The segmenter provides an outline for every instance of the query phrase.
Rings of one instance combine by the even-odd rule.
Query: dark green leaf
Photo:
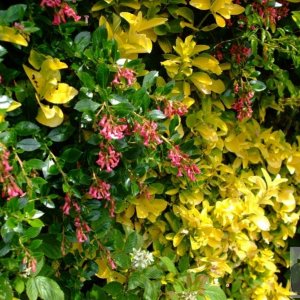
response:
[[[123,293],[123,287],[121,283],[117,282],[112,282],[108,283],[105,287],[104,285],[103,290],[107,292],[110,295],[114,297],[117,297],[118,295]]]
[[[157,300],[159,297],[160,291],[160,287],[161,285],[159,281],[153,281],[147,280],[145,281],[143,299],[148,300]]]
[[[97,67],[96,74],[96,78],[97,82],[100,86],[102,88],[108,87],[107,86],[109,75],[109,70],[106,64],[100,63]]]
[[[65,150],[61,156],[60,157],[67,162],[72,163],[77,162],[80,157],[82,154],[83,153],[79,150],[75,148],[70,148],[66,150]]]
[[[33,135],[40,131],[40,130],[39,126],[29,121],[20,121],[15,127],[16,133],[20,136],[26,136]]]
[[[81,112],[90,111],[94,112],[95,111],[100,107],[100,104],[93,101],[89,99],[83,99],[76,103],[74,109]]]
[[[30,151],[34,151],[40,148],[41,144],[35,139],[29,138],[25,139],[24,139],[17,143],[16,147],[22,149],[22,150],[30,152]]]
[[[138,236],[136,232],[135,231],[131,233],[130,233],[126,240],[124,248],[124,251],[127,253],[131,253],[133,249],[133,248],[137,248],[138,238]]]
[[[0,247],[1,247],[0,250],[0,257],[2,257],[6,255],[8,252],[9,254],[10,248],[11,250],[10,245],[6,244],[3,242],[1,242]]]
[[[0,45],[0,57],[4,56],[7,52],[6,48],[4,48],[4,47]]]
[[[145,75],[145,76],[143,80],[142,87],[144,87],[144,88],[148,89],[155,83],[156,77],[158,77],[159,74],[158,71],[152,71]]]
[[[129,255],[122,252],[116,253],[116,251],[113,255],[113,258],[116,264],[121,267],[121,268],[126,269],[130,268],[131,264],[131,261]]]
[[[119,104],[118,104],[114,106],[113,107],[113,108],[120,117],[129,115],[131,113],[134,111],[134,107],[129,103],[121,103]]]
[[[56,239],[56,235],[50,234],[42,236],[38,236],[43,240],[43,244],[41,245],[40,250],[44,252],[45,256],[52,259],[58,259],[62,257],[61,249],[61,245],[59,241]]]
[[[32,227],[28,229],[27,229],[23,234],[21,238],[23,241],[27,241],[29,239],[34,238],[39,235],[40,231],[41,231],[42,227]]]
[[[49,132],[48,136],[52,141],[57,142],[63,142],[69,139],[72,135],[74,131],[74,129],[72,126],[68,125],[63,125],[53,129]]]

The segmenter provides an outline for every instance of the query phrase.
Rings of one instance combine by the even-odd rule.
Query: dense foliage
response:
[[[0,299],[58,300],[63,299],[108,299],[131,300],[139,299],[284,300],[290,297],[289,248],[298,244],[295,238],[300,214],[300,141],[299,136],[300,20],[299,1],[183,0],[146,1],[130,0],[70,1],[56,0],[28,1],[0,2],[0,185],[1,189],[0,218],[1,233],[0,250]]]

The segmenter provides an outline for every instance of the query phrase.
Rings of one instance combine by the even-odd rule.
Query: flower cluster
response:
[[[79,205],[76,201],[72,201],[72,200],[69,194],[67,192],[64,198],[65,202],[63,206],[61,208],[63,212],[64,215],[69,215],[71,207],[73,207],[78,214],[81,210],[80,206]]]
[[[245,63],[250,55],[251,55],[251,49],[244,46],[243,45],[233,44],[230,48],[230,53],[234,61],[238,64]]]
[[[77,15],[73,8],[70,7],[67,3],[63,2],[60,1],[62,0],[42,0],[40,4],[41,7],[45,7],[45,6],[53,8],[59,8],[59,10],[54,13],[54,17],[52,23],[54,25],[59,25],[62,23],[66,23],[66,18],[72,18],[76,22],[80,20],[82,16]]]
[[[131,257],[132,267],[135,269],[144,269],[146,268],[154,262],[154,259],[153,254],[148,251],[144,250],[138,249],[133,248],[133,250],[131,254],[130,253]]]
[[[11,172],[13,168],[9,163],[9,158],[10,152],[4,149],[2,152],[0,150],[0,184],[2,183],[3,184],[2,188],[2,192],[1,194],[2,198],[7,198],[7,200],[9,200],[14,197],[21,197],[25,195],[25,194],[22,190],[16,183],[14,178]]]
[[[117,152],[113,146],[111,145],[106,145],[103,143],[101,143],[100,146],[100,151],[98,154],[98,160],[95,162],[100,166],[101,170],[107,169],[106,170],[107,172],[111,172],[119,163],[121,157],[121,153]]]
[[[279,3],[278,7],[271,6],[270,3],[272,1],[266,0],[264,0],[259,3],[260,2],[254,2],[252,5],[253,9],[257,12],[265,24],[269,23],[275,25],[280,20],[288,15],[289,11],[288,4],[290,4],[286,1],[281,1],[277,2]]]
[[[22,266],[23,276],[26,277],[30,276],[31,274],[36,272],[37,268],[37,260],[33,257],[27,252],[26,252],[25,256],[22,261]]]
[[[254,92],[253,91],[249,91],[238,98],[238,99],[232,106],[233,109],[237,111],[237,118],[240,122],[241,121],[245,118],[251,118],[252,116],[253,111],[252,107],[252,103],[251,99],[253,98],[254,94]],[[235,89],[236,90],[237,90],[236,86]]]
[[[172,165],[178,168],[178,172],[177,176],[181,177],[182,176],[184,171],[191,181],[195,181],[196,179],[195,175],[200,174],[200,170],[196,164],[192,162],[192,161],[186,153],[184,153],[180,150],[178,145],[175,145],[170,151],[169,149],[168,157],[171,161]]]
[[[96,182],[96,184],[91,185],[89,190],[88,194],[92,197],[99,200],[104,199],[109,200],[111,199],[110,190],[110,184],[106,183],[106,182],[99,179]]]
[[[122,67],[123,68],[119,68],[117,73],[116,73],[114,78],[112,82],[112,84],[117,85],[124,84],[130,86],[134,84],[136,80],[135,72],[131,69]]]
[[[164,115],[168,117],[169,118],[171,118],[176,115],[181,116],[185,115],[188,111],[188,109],[186,105],[180,102],[176,101],[168,101],[164,109]]]
[[[136,121],[135,123],[133,132],[137,133],[144,139],[144,143],[143,143],[146,147],[155,146],[156,146],[162,143],[162,141],[157,132],[157,130],[158,124],[153,121],[148,120],[144,120],[143,124],[140,124],[140,123]]]
[[[91,229],[86,222],[81,222],[80,218],[78,217],[76,217],[74,221],[74,224],[76,228],[76,234],[77,240],[79,243],[83,243],[83,242],[87,241],[88,237],[87,236],[87,232],[88,234],[91,230]]]
[[[106,115],[104,115],[98,124],[100,128],[101,128],[100,133],[104,138],[108,140],[117,139],[122,139],[126,133],[128,126],[127,124],[118,124],[113,120],[111,116],[109,117]]]

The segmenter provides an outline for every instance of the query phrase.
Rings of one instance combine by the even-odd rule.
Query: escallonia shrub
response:
[[[298,114],[299,83],[294,75],[299,73],[299,40],[297,36],[300,20],[295,3],[300,1],[136,1],[79,1],[43,0],[12,5],[0,4],[0,184],[1,190],[0,299],[125,299],[243,299],[282,300],[291,297],[289,279],[285,272],[289,266],[289,246],[293,245],[299,219],[300,148],[297,118]],[[293,125],[297,130],[290,134]]]

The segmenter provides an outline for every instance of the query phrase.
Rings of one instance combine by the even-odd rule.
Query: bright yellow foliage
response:
[[[61,77],[60,70],[69,67],[58,59],[43,55],[31,49],[29,60],[30,63],[35,69],[30,68],[25,65],[23,65],[25,72],[36,91],[36,98],[39,105],[38,113],[36,120],[43,125],[51,127],[57,127],[63,122],[64,116],[61,108],[56,105],[50,106],[44,104],[40,101],[45,100],[53,104],[65,104],[72,100],[79,92],[74,88],[65,83],[60,83]]]

